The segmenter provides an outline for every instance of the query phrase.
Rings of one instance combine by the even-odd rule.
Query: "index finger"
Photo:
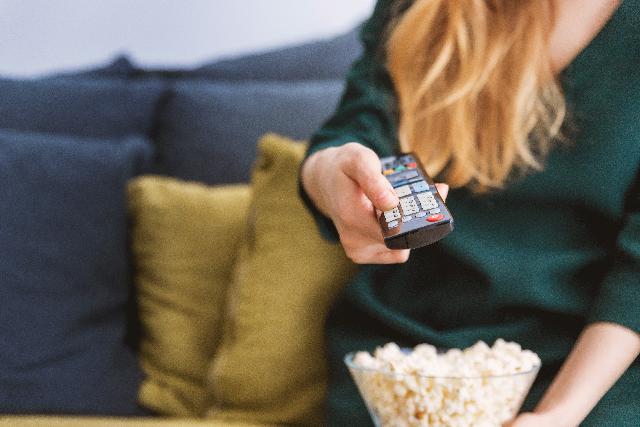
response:
[[[380,161],[376,154],[371,150],[363,146],[358,147],[353,147],[347,160],[342,165],[343,172],[357,183],[363,192],[375,207],[383,211],[392,209],[398,205],[399,200],[393,188],[386,178],[381,173],[381,168]]]

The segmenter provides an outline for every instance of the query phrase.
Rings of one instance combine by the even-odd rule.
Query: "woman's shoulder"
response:
[[[373,39],[377,40],[383,38],[388,30],[390,24],[394,19],[402,14],[415,0],[378,0],[375,5],[373,12],[369,19],[363,24],[361,32],[363,39]]]

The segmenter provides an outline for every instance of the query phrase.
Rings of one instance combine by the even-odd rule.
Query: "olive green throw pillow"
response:
[[[210,370],[210,385],[216,401],[209,414],[217,419],[240,420],[275,424],[322,425],[326,387],[326,365],[323,339],[324,320],[334,298],[354,272],[355,265],[348,261],[340,245],[331,244],[322,239],[311,216],[297,194],[297,172],[307,146],[270,133],[259,141],[259,157],[252,176],[252,199],[249,216],[248,237],[241,247],[233,283],[229,291],[228,312],[223,339]]]
[[[140,348],[140,362],[147,377],[139,391],[139,403],[166,416],[202,416],[210,402],[205,384],[208,366],[219,343],[222,331],[221,323],[227,288],[230,281],[239,245],[246,232],[246,217],[250,199],[249,185],[210,187],[199,184],[181,182],[170,178],[147,176],[133,181],[129,187],[129,203],[132,222],[131,242],[135,268],[135,280],[142,333]]]

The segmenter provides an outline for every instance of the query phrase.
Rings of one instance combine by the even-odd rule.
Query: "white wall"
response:
[[[104,62],[118,52],[128,52],[141,65],[178,67],[195,65],[201,61],[240,54],[318,38],[325,38],[347,30],[370,14],[376,0],[0,0],[0,75],[28,76]]]

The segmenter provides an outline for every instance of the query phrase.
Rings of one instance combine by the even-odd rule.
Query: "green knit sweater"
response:
[[[401,265],[364,265],[336,304],[327,325],[331,378],[329,400],[329,424],[334,425],[370,425],[365,409],[341,359],[350,350],[370,349],[390,341],[409,346],[424,342],[443,347],[466,347],[481,339],[491,344],[498,337],[515,341],[540,354],[544,367],[524,407],[531,408],[542,394],[581,331],[590,322],[602,321],[615,322],[640,333],[640,1],[625,0],[599,34],[562,74],[562,83],[571,113],[571,143],[557,144],[546,160],[544,170],[513,181],[503,191],[477,196],[462,188],[450,192],[446,202],[456,220],[456,230],[438,244],[412,251],[409,262]],[[307,156],[321,149],[355,140],[384,156],[397,150],[397,119],[395,94],[379,47],[390,13],[391,0],[380,0],[372,17],[360,32],[366,50],[348,74],[347,86],[337,111],[313,136]],[[591,414],[585,425],[612,426],[640,426],[640,367],[637,361]],[[338,241],[334,226],[306,199],[325,237]]]

